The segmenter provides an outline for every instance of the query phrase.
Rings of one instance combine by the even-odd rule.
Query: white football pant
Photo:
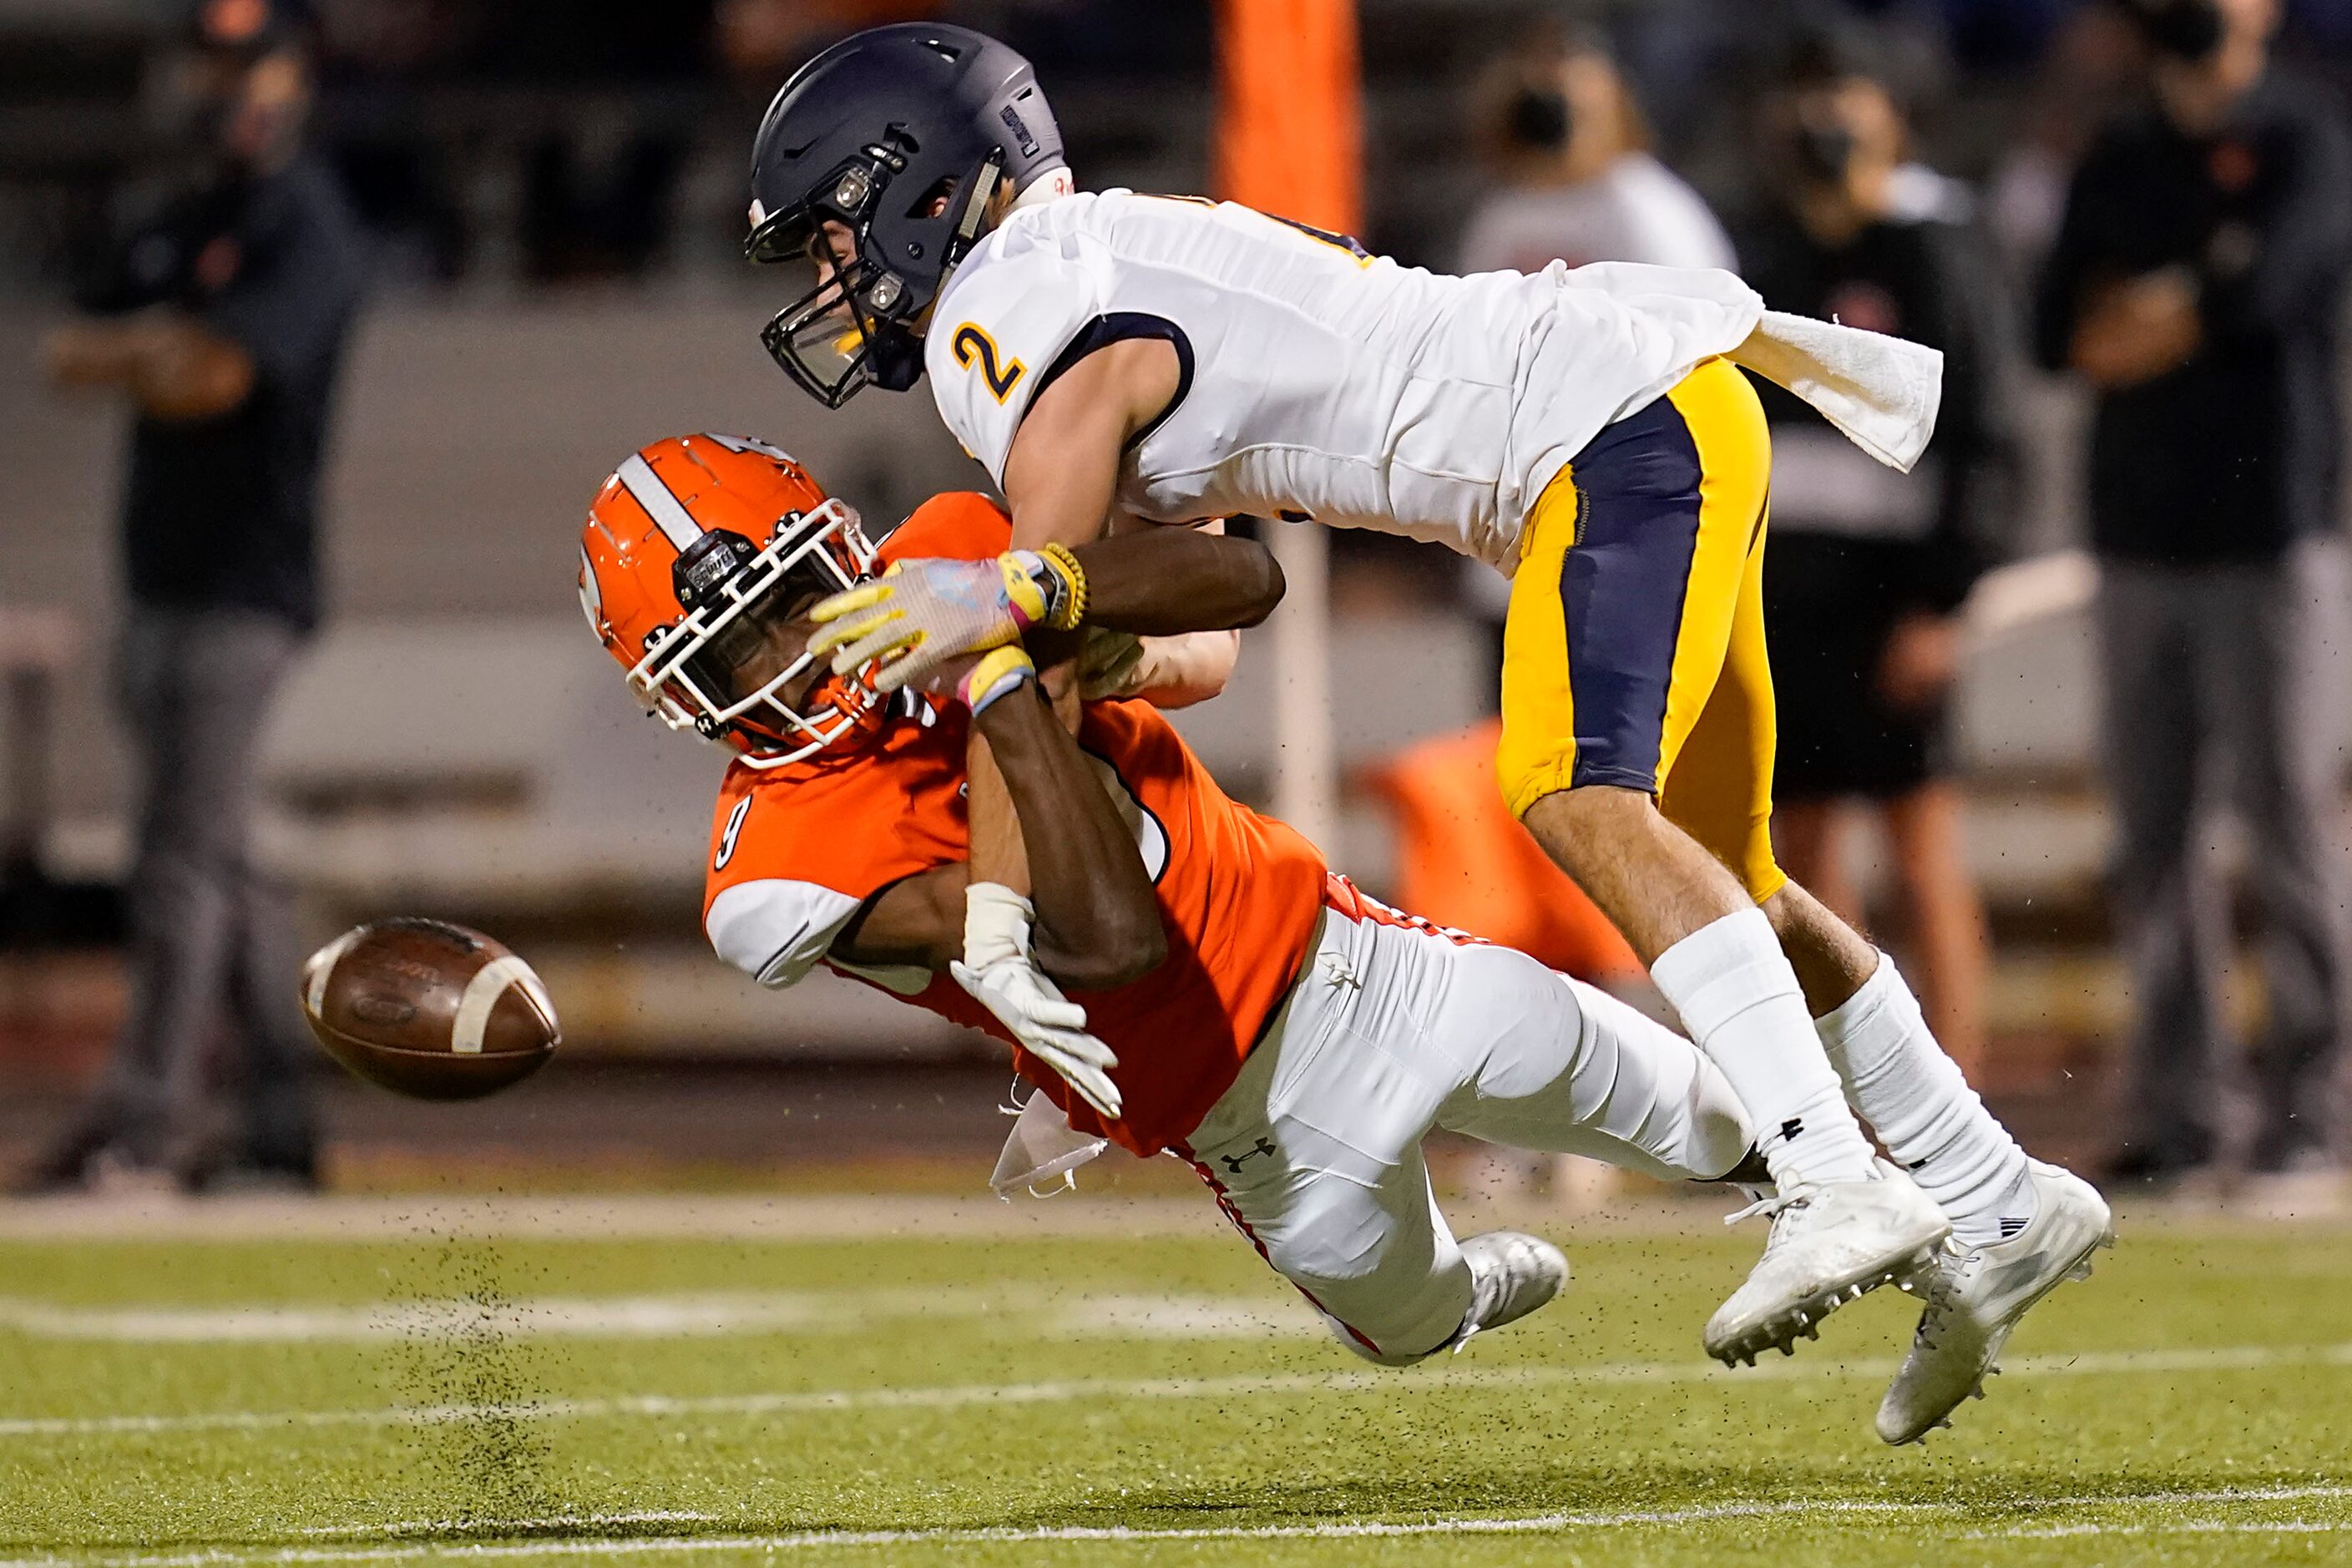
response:
[[[1630,1007],[1514,950],[1461,940],[1403,916],[1357,918],[1327,909],[1307,966],[1267,1034],[1182,1149],[1237,1226],[1361,1354],[1395,1365],[1416,1360],[1454,1339],[1471,1301],[1471,1276],[1431,1189],[1421,1143],[1433,1127],[1522,1150],[1580,1154],[1666,1180],[1715,1179],[1737,1165],[1754,1141],[1747,1114],[1725,1078],[1692,1044]]]

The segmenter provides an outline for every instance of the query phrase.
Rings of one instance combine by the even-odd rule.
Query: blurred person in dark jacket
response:
[[[2215,1159],[2220,985],[2229,913],[2199,828],[2204,776],[2220,773],[2249,835],[2252,880],[2263,910],[2266,1026],[2254,1058],[2260,1117],[2248,1163],[2257,1173],[2326,1173],[2330,1163],[2332,1086],[2341,1039],[2340,879],[2320,816],[2335,797],[2330,718],[2315,708],[2319,640],[2312,542],[2335,526],[2341,420],[2335,386],[2339,300],[2352,248],[2352,162],[2340,118],[2322,95],[2270,62],[2276,0],[2134,0],[2126,7],[2148,46],[2150,93],[2096,140],[2075,174],[2040,292],[2036,346],[2045,364],[2083,376],[2096,395],[2089,464],[2090,525],[2100,561],[2106,764],[2119,825],[2115,906],[2134,972],[2136,1018],[2128,1119],[2116,1173],[2155,1180],[2194,1171]]]
[[[61,387],[106,389],[128,400],[135,415],[120,521],[129,595],[117,656],[117,690],[139,764],[138,841],[130,879],[131,1008],[94,1102],[26,1178],[33,1189],[72,1189],[121,1166],[165,1172],[191,1188],[241,1172],[308,1185],[315,1179],[315,1130],[303,1075],[311,1054],[294,998],[299,958],[285,913],[249,861],[256,750],[273,695],[317,620],[316,492],[332,392],[361,285],[360,240],[336,186],[301,149],[310,90],[308,18],[279,0],[206,0],[169,65],[184,165],[108,252],[83,290],[89,318],[58,331],[47,346],[48,372]],[[240,1131],[222,1139],[208,1126],[210,1045],[224,1024],[239,1050]]]
[[[1733,267],[1731,242],[1703,198],[1653,153],[1651,132],[1629,85],[1610,54],[1594,39],[1580,36],[1567,40],[1541,38],[1490,72],[1477,117],[1498,185],[1476,205],[1463,236],[1456,270],[1464,274],[1492,270],[1540,271],[1556,259],[1573,267],[1595,261],[1627,261],[1675,267]]]
[[[1925,175],[1906,160],[1906,121],[1863,38],[1824,32],[1799,41],[1766,108],[1766,142],[1780,206],[1739,234],[1741,270],[1770,307],[1913,339],[1946,354],[1943,402],[1934,447],[1908,476],[1876,465],[1779,387],[1760,387],[1774,441],[1774,479],[1764,594],[1781,742],[1776,775],[1776,836],[1784,865],[1843,917],[1860,921],[1862,897],[1845,868],[1846,843],[1865,810],[1884,824],[1932,1028],[1949,1054],[1974,1077],[1985,1052],[1984,990],[1990,958],[1982,906],[1965,863],[1960,801],[1952,783],[1946,707],[1958,670],[1958,608],[2007,530],[2016,498],[2017,454],[2005,415],[2008,375],[2017,358],[2014,319],[1988,248],[1951,203],[1907,199]]]

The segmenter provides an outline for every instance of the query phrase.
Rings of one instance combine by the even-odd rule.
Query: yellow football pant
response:
[[[1760,597],[1769,472],[1769,440],[1759,402],[1743,373],[1718,358],[1698,365],[1663,398],[1604,429],[1544,490],[1526,524],[1506,623],[1499,774],[1506,799],[1516,816],[1552,792],[1592,784],[1640,789],[1657,796],[1664,815],[1723,861],[1759,901],[1785,884],[1769,838],[1776,723]]]

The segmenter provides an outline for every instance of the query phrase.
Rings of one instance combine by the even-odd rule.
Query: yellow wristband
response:
[[[1067,587],[1066,600],[1059,612],[1048,623],[1055,630],[1073,630],[1083,622],[1088,605],[1088,586],[1086,573],[1072,551],[1059,542],[1048,542],[1038,553],[1058,569],[1065,578]]]
[[[958,697],[975,718],[993,701],[1035,678],[1034,665],[1022,645],[1013,643],[992,649],[980,658],[959,684]]]

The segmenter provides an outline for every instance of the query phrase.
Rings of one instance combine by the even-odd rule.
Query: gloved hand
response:
[[[951,658],[1007,646],[1034,625],[1067,630],[1077,626],[1086,607],[1085,574],[1066,550],[1051,545],[1045,552],[1011,552],[987,562],[925,558],[895,563],[882,577],[830,596],[815,605],[811,616],[824,627],[809,644],[812,654],[832,656],[832,668],[840,675],[877,660],[871,682],[884,693],[923,681]]]
[[[1085,1100],[1106,1117],[1118,1118],[1123,1100],[1107,1072],[1118,1064],[1109,1047],[1085,1031],[1084,1007],[1065,998],[1052,981],[1035,967],[1032,954],[1031,929],[1034,911],[1031,901],[1000,884],[982,881],[968,885],[964,960],[950,963],[951,977],[1005,1026],[1025,1050],[1051,1068]]]
[[[1079,690],[1083,700],[1099,700],[1129,697],[1145,688],[1137,678],[1142,674],[1146,664],[1144,645],[1139,637],[1127,633],[1088,628],[1078,657]]]

